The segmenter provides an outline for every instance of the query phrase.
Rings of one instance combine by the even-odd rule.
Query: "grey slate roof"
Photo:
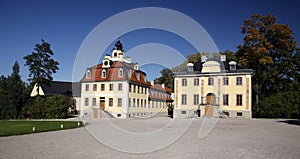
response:
[[[41,86],[45,94],[45,96],[62,95],[77,97],[80,97],[81,93],[81,86],[80,82],[68,82],[56,81],[52,81],[50,86],[44,85],[46,84],[41,84]]]

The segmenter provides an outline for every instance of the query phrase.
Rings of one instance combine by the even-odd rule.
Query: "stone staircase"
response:
[[[105,110],[101,110],[101,111],[100,115],[101,113],[101,118],[115,118],[111,113]]]

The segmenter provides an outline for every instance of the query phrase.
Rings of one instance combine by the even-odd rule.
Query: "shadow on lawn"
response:
[[[286,124],[296,125],[300,126],[300,120],[298,119],[290,119],[286,120],[281,120],[276,122],[288,123]]]

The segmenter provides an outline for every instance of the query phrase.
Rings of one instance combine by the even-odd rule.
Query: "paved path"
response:
[[[143,120],[134,119],[122,120],[112,120],[108,121],[104,120],[93,121],[89,123],[86,128],[82,128],[52,132],[41,133],[28,135],[5,137],[0,137],[0,158],[6,159],[15,158],[29,159],[36,158],[51,158],[55,159],[64,158],[76,159],[111,158],[170,158],[190,158],[194,159],[203,158],[241,158],[245,159],[260,158],[279,158],[299,158],[300,154],[300,128],[299,121],[290,122],[290,124],[285,122],[276,120],[236,119],[219,119],[216,125],[209,134],[209,135],[202,139],[199,138],[199,131],[203,123],[203,119],[198,119],[194,120],[188,119],[179,119],[175,122],[167,118],[156,118]],[[146,146],[160,144],[159,142],[154,142],[163,140],[167,142],[166,136],[160,138],[156,136],[157,140],[152,139],[151,137],[145,136],[144,140],[136,139],[136,141],[119,134],[119,132],[130,132],[131,134],[142,135],[153,134],[161,132],[165,132],[172,137],[173,131],[176,135],[180,129],[185,127],[184,124],[191,124],[183,134],[171,144],[161,149],[151,152],[138,154],[121,152],[123,147],[113,147],[127,143],[129,151],[136,150],[135,152],[141,151],[144,148],[153,148]],[[110,139],[105,146],[101,136],[105,136]],[[112,129],[112,125],[119,129],[118,131]],[[137,142],[139,146],[133,144]],[[121,151],[114,150],[117,148]],[[103,135],[98,134],[103,132]]]

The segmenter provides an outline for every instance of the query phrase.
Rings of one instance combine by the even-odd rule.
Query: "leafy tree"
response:
[[[242,33],[245,34],[244,40],[243,44],[238,46],[237,55],[239,59],[239,65],[244,67],[253,69],[257,72],[254,77],[255,81],[261,81],[259,85],[263,94],[270,94],[282,91],[282,90],[286,91],[294,88],[295,84],[299,78],[299,62],[300,58],[299,53],[295,39],[294,39],[292,30],[290,29],[288,25],[280,24],[276,24],[276,17],[273,15],[268,15],[264,16],[257,14],[253,14],[250,19],[245,20],[242,29]]]
[[[20,75],[19,74],[19,62],[18,64],[17,60],[13,66],[13,71],[11,75],[8,79],[9,83],[9,103],[11,111],[11,118],[18,118],[20,117],[20,113],[24,104],[25,100],[25,91],[26,87],[24,82],[22,80]]]
[[[71,98],[66,96],[60,95],[57,95],[47,98],[45,104],[46,108],[43,113],[43,118],[49,118],[47,119],[53,118],[57,119],[60,118],[67,118],[68,116],[68,111],[72,104],[72,102]]]
[[[166,87],[173,89],[174,87],[174,78],[172,70],[170,69],[164,68],[166,69],[164,69],[160,71],[161,75],[161,77],[160,77],[156,79],[155,78],[155,83],[161,84],[165,84]]]
[[[67,118],[68,116],[68,111],[71,105],[72,105],[72,101],[69,97],[61,95],[56,95],[54,96],[49,97],[37,96],[33,97],[28,101],[26,106],[23,110],[23,114],[24,118],[43,119],[50,119]]]
[[[258,103],[267,103],[265,102],[259,102],[259,98],[263,99],[268,98],[275,94],[282,92],[298,92],[300,89],[299,83],[300,75],[300,55],[299,48],[297,48],[297,44],[293,36],[293,33],[289,26],[284,24],[278,24],[274,15],[269,15],[263,16],[259,14],[253,14],[250,18],[245,20],[242,26],[242,34],[245,34],[243,44],[238,45],[237,58],[238,56],[238,65],[247,68],[256,70],[253,78],[254,86],[253,96],[256,103],[253,108],[255,116],[259,116],[260,112],[258,111],[270,111],[269,108],[264,109],[258,107]]]
[[[0,78],[0,119],[9,119],[10,117],[9,101],[9,94],[8,89],[9,91],[8,84],[8,78],[2,75]]]
[[[17,60],[13,66],[13,71],[11,75],[7,77],[1,76],[0,81],[0,119],[13,119],[20,118],[20,114],[23,106],[25,102],[25,94],[26,86],[24,82],[22,80],[20,75],[19,74],[19,62],[18,64]]]
[[[39,94],[39,88],[41,83],[45,83],[46,85],[50,85],[51,81],[53,80],[52,75],[53,74],[57,72],[59,68],[59,63],[53,59],[52,58],[51,56],[55,55],[54,54],[50,47],[50,44],[46,42],[42,39],[42,44],[36,44],[35,51],[33,52],[29,55],[24,56],[24,60],[26,61],[25,66],[29,66],[29,81],[33,84],[37,83],[38,85],[38,96]]]

